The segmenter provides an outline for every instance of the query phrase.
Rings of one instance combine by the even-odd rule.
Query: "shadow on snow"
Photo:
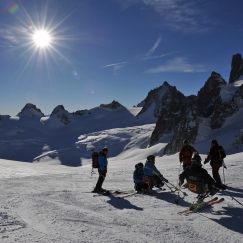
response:
[[[127,200],[124,198],[119,198],[112,195],[108,195],[109,199],[107,202],[108,203],[114,207],[121,210],[126,209],[132,209],[141,211],[144,209],[139,207],[138,207],[132,204]]]

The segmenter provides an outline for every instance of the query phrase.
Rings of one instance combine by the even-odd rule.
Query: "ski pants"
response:
[[[219,174],[219,170],[222,165],[222,163],[213,163],[211,162],[210,164],[212,168],[212,173],[213,177],[217,183],[221,184],[221,178]]]
[[[148,184],[150,188],[153,188],[154,186],[157,187],[162,187],[164,184],[161,179],[157,176],[156,175],[152,176],[145,175],[144,177],[146,178],[145,181],[147,178],[147,182],[144,182]]]
[[[98,170],[99,174],[99,176],[95,189],[101,189],[102,187],[102,185],[105,179],[107,171],[102,171]]]
[[[143,182],[139,183],[135,183],[135,186],[134,187],[136,191],[147,190],[148,188],[148,184],[147,184]]]

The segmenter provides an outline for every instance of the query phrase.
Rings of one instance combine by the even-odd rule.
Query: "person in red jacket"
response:
[[[191,165],[191,160],[193,153],[197,152],[197,150],[193,147],[190,145],[189,144],[188,140],[185,139],[183,142],[183,145],[181,149],[180,148],[179,156],[179,160],[182,164],[183,162],[183,170],[184,170]]]

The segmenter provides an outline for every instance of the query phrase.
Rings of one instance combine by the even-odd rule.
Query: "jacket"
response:
[[[212,146],[209,151],[208,154],[207,159],[206,157],[206,162],[211,161],[210,165],[211,164],[222,164],[223,159],[227,156],[226,155],[225,152],[222,146],[216,145],[214,146]]]
[[[152,162],[146,161],[145,165],[144,166],[144,174],[149,176],[153,176],[155,175],[161,178],[164,178],[162,174],[160,173],[156,167]]]
[[[106,156],[101,152],[99,152],[98,157],[99,169],[97,170],[102,171],[107,171],[108,162]]]
[[[191,158],[193,153],[196,152],[197,152],[195,148],[189,145],[185,146],[184,146],[180,149],[179,156],[180,161],[184,162],[182,163],[185,164],[191,164]]]
[[[210,186],[214,185],[215,183],[214,179],[210,176],[206,170],[199,165],[196,165],[192,164],[191,166],[186,168],[180,175],[179,178],[182,185],[184,183],[184,179],[195,181],[204,182],[202,183],[207,184]]]
[[[143,182],[144,173],[143,170],[141,170],[137,168],[136,168],[133,174],[133,179],[135,184],[138,184]]]

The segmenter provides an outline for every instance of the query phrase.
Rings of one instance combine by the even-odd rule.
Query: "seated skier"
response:
[[[226,186],[222,184],[218,184],[208,173],[202,166],[201,162],[201,158],[198,153],[194,153],[192,157],[192,165],[184,170],[180,175],[179,178],[179,182],[181,186],[186,178],[188,185],[188,189],[193,192],[198,194],[198,199],[202,200],[209,195],[213,195],[217,193],[220,190],[226,190]]]
[[[141,162],[135,165],[135,170],[133,174],[133,178],[135,185],[134,187],[137,192],[143,192],[147,190],[148,189],[148,185],[145,183],[143,181],[144,174],[143,169],[143,165]]]
[[[168,180],[163,177],[163,176],[158,170],[155,165],[155,156],[153,155],[149,155],[147,158],[147,160],[144,167],[144,177],[143,181],[147,184],[149,185],[149,189],[152,189],[154,186],[160,188],[164,185],[163,181],[164,182],[168,183]]]

